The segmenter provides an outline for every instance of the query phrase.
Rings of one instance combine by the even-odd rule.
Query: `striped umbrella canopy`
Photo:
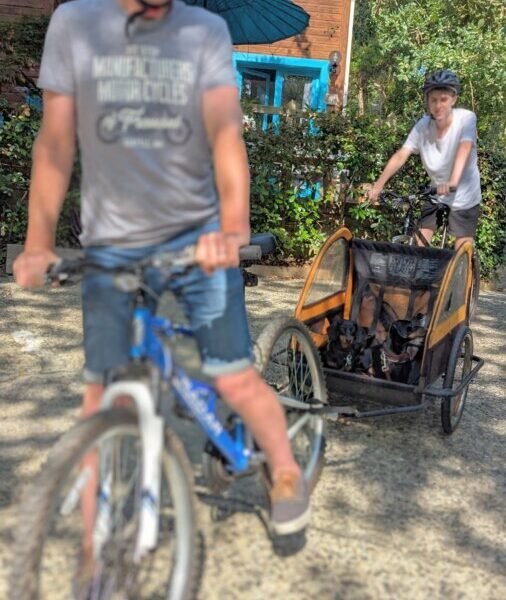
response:
[[[308,26],[310,17],[307,12],[290,0],[183,0],[188,4],[202,7],[221,16],[228,24],[233,43],[237,45],[262,44],[268,44],[300,34]]]

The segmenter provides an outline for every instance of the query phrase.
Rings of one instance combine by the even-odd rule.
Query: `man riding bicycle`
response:
[[[412,130],[403,146],[391,157],[380,176],[369,192],[369,197],[372,201],[377,199],[389,179],[399,171],[412,154],[419,154],[423,164],[442,202],[450,206],[449,223],[449,230],[456,238],[456,250],[466,241],[472,242],[475,236],[480,209],[481,196],[480,177],[477,160],[477,148],[476,115],[471,111],[461,108],[454,108],[461,87],[457,76],[451,71],[444,69],[428,75],[423,86],[424,101],[427,114],[419,120]],[[436,207],[428,201],[422,209],[421,234],[429,243],[437,226]]]
[[[49,265],[58,260],[54,252],[55,229],[71,175],[77,137],[82,168],[82,243],[87,259],[106,268],[125,265],[161,250],[177,250],[195,243],[197,267],[171,284],[171,288],[182,302],[197,339],[205,372],[212,377],[219,393],[243,419],[268,458],[272,477],[271,516],[274,531],[287,535],[303,529],[309,518],[309,491],[290,449],[284,413],[275,395],[254,368],[243,294],[243,281],[239,268],[239,248],[249,242],[249,173],[242,131],[242,118],[232,61],[232,45],[225,22],[215,15],[177,0],[79,0],[61,5],[52,16],[46,39],[38,84],[44,91],[43,124],[34,146],[28,229],[24,251],[14,263],[16,282],[26,289],[42,285]],[[85,356],[83,416],[98,411],[107,372],[127,363],[133,297],[115,288],[111,275],[90,273],[85,276],[82,287]],[[91,552],[91,537],[85,541],[84,553]],[[163,282],[154,282],[155,292],[162,292]]]

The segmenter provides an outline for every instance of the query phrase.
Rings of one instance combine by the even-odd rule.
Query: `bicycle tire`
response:
[[[283,335],[291,336],[304,346],[305,357],[308,362],[311,381],[315,391],[314,397],[322,403],[327,403],[327,388],[320,355],[311,337],[309,329],[302,323],[294,318],[279,318],[272,321],[261,333],[256,342],[256,366],[258,370],[272,387],[276,387],[277,383],[269,381],[269,364],[277,344]],[[305,475],[310,490],[312,491],[318,482],[324,464],[325,448],[325,423],[322,416],[315,415],[310,419],[309,427],[314,433],[310,441],[310,458],[307,465],[302,464],[298,461]],[[302,401],[306,399],[299,394],[297,398],[297,393],[292,390],[293,396]],[[284,409],[289,422],[291,411]],[[289,383],[291,375],[287,364]],[[282,368],[277,370],[276,377],[281,373]],[[298,455],[294,448],[294,453],[297,461]],[[292,442],[297,441],[297,434]]]
[[[457,333],[450,352],[443,385],[444,389],[452,389],[457,375],[457,384],[471,371],[472,365],[473,343],[472,333],[469,327],[462,326]],[[449,398],[443,398],[441,404],[441,416],[443,431],[447,434],[452,434],[456,429],[460,422],[464,410],[468,392],[469,383],[457,397]],[[459,369],[459,360],[462,359],[461,373],[456,373]]]
[[[480,260],[478,255],[475,250],[472,257],[472,284],[469,303],[469,320],[473,319],[476,314],[477,310],[480,290],[480,282],[481,278],[480,275],[481,267]]]
[[[33,600],[41,598],[39,589],[41,564],[45,545],[49,534],[51,517],[56,510],[57,497],[62,492],[65,481],[75,466],[79,465],[85,453],[102,439],[116,431],[139,431],[135,412],[126,408],[114,408],[96,414],[80,422],[60,439],[50,453],[45,465],[30,485],[26,488],[21,500],[18,524],[16,528],[10,574],[10,597],[19,600]],[[189,600],[196,597],[201,571],[201,558],[199,538],[195,516],[195,498],[193,493],[191,469],[182,444],[174,433],[167,429],[165,436],[165,445],[162,462],[164,474],[174,492],[176,538],[180,542],[175,561],[170,572],[167,590],[162,597],[172,600]],[[52,591],[47,597],[55,598]],[[65,599],[72,594],[64,594]]]

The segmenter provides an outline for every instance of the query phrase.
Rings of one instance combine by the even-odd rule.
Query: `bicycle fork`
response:
[[[101,404],[101,410],[112,408],[115,399],[124,396],[130,397],[136,405],[139,424],[142,452],[142,475],[140,505],[140,515],[134,557],[134,562],[139,563],[148,552],[156,548],[158,539],[163,439],[164,423],[163,418],[156,414],[154,401],[148,385],[137,381],[121,381],[112,384],[105,389]],[[106,447],[105,452],[105,459],[106,471],[100,481],[99,503],[94,534],[94,550],[97,557],[110,533],[110,502],[112,474],[112,462],[108,456],[111,449]]]

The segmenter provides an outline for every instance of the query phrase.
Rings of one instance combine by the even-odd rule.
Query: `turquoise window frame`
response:
[[[283,86],[286,75],[294,74],[308,77],[312,79],[311,96],[311,108],[322,112],[326,109],[325,98],[329,84],[329,64],[327,60],[299,58],[251,53],[233,52],[233,59],[236,72],[236,79],[240,94],[242,95],[243,79],[242,69],[271,69],[276,72],[274,85],[273,106],[278,108],[282,106]],[[298,196],[314,200],[320,200],[322,196],[321,192],[322,186],[321,180],[311,183],[302,181]],[[272,121],[274,125],[279,124],[279,115],[274,115]],[[267,128],[267,114],[263,120],[263,130]]]
[[[325,95],[328,89],[329,77],[328,61],[324,60],[282,56],[268,55],[255,53],[233,52],[233,58],[234,66],[236,70],[237,83],[241,94],[243,81],[241,69],[248,68],[268,68],[276,71],[274,90],[273,107],[282,107],[283,86],[286,75],[294,74],[308,77],[312,79],[311,98],[311,108],[321,111],[325,110]],[[273,123],[279,122],[279,116],[274,116]]]

